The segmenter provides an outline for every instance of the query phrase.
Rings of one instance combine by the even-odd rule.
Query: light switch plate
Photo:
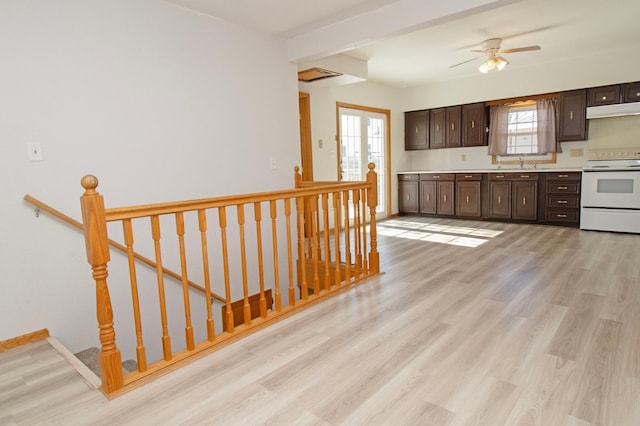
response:
[[[29,142],[27,143],[28,149],[28,157],[30,161],[43,161],[42,147],[40,142]]]

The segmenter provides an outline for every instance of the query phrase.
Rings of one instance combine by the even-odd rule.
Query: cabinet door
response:
[[[420,181],[420,213],[431,214],[437,214],[437,181]]]
[[[586,89],[564,92],[560,92],[559,115],[558,141],[572,141],[585,140],[587,136],[586,105]]]
[[[418,186],[419,182],[417,181],[399,181],[398,191],[399,213],[418,213],[419,209]]]
[[[629,83],[623,84],[622,89],[622,102],[625,103],[636,102],[640,102],[640,82]]]
[[[512,184],[513,195],[512,202],[512,219],[523,220],[537,220],[537,182],[523,181],[514,181]]]
[[[446,123],[446,112],[444,108],[430,110],[430,133],[429,146],[431,149],[444,148],[445,146],[446,135],[445,131]]]
[[[476,217],[481,217],[480,192],[481,182],[477,181],[471,181],[467,182],[461,181],[463,182],[456,182],[456,212],[457,216]]]
[[[405,150],[421,150],[428,149],[429,125],[429,112],[426,111],[405,112]]]
[[[454,215],[455,211],[454,198],[454,181],[444,181],[442,182],[436,182],[437,184],[438,197],[437,202],[437,214],[442,215]]]
[[[446,147],[461,147],[461,106],[454,106],[446,108],[446,119],[447,133],[445,143]]]
[[[490,200],[489,209],[489,217],[496,218],[502,218],[507,219],[511,218],[511,186],[510,182],[502,181],[489,181],[489,196]]]
[[[612,85],[610,86],[605,86],[593,88],[588,89],[589,97],[589,106],[598,106],[616,104],[620,103],[621,95],[620,85]]]
[[[479,146],[486,145],[486,108],[483,102],[474,104],[464,105],[462,109],[462,146]]]

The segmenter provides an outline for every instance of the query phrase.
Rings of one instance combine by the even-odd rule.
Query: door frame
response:
[[[345,108],[359,110],[367,112],[371,112],[385,115],[386,123],[386,129],[385,160],[385,181],[386,203],[385,210],[388,218],[391,216],[391,188],[390,184],[391,180],[391,135],[390,110],[340,102],[336,102],[336,119],[337,133],[336,137],[337,167],[337,173],[338,181],[341,181],[342,178],[340,170],[341,158],[341,144],[340,137],[341,133],[340,118],[340,108]]]
[[[313,181],[313,160],[312,149],[311,126],[310,99],[310,93],[299,92],[299,117],[300,139],[302,177],[303,181]]]

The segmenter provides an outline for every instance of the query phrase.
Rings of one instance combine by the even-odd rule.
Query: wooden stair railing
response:
[[[97,191],[98,179],[87,175],[80,181],[85,190],[81,202],[88,262],[91,266],[96,287],[96,304],[101,350],[99,357],[102,377],[102,391],[109,397],[114,397],[177,367],[184,362],[196,359],[241,337],[379,273],[375,212],[377,204],[377,176],[371,163],[366,181],[311,185],[288,190],[117,208],[105,208],[103,197]],[[109,222],[121,222],[127,252],[131,298],[130,303],[117,299],[116,304],[131,303],[136,339],[116,342],[114,311],[108,285],[109,269],[118,268],[119,276],[126,276],[126,265],[110,261],[108,226]],[[142,227],[152,234],[148,242],[155,250],[156,284],[155,297],[145,297],[153,287],[139,285],[133,258],[134,235],[145,234]],[[199,307],[187,297],[188,275],[195,269],[200,264],[205,294],[213,294],[213,285],[222,286],[224,327],[222,317],[215,318],[209,302],[201,316],[192,317],[192,310]],[[163,279],[163,258],[181,264],[182,296],[166,297]],[[184,341],[173,339],[169,331],[174,319],[167,314],[174,305],[183,306]],[[149,344],[143,337],[147,330],[143,311],[150,309],[159,309],[159,324],[151,324],[158,331],[157,340]],[[124,375],[120,366],[121,350],[136,353],[138,370]],[[168,220],[175,222],[176,252],[167,251],[162,229]],[[231,306],[233,297],[240,294],[243,300],[242,323],[236,327]],[[258,291],[260,317],[252,319],[249,295]],[[267,309],[265,293],[270,290],[275,303],[273,310]],[[263,211],[269,211],[270,225],[263,226]],[[200,253],[196,262],[190,262],[187,254]],[[220,252],[214,252],[210,239],[216,239]],[[281,281],[281,270],[287,270],[286,283]],[[312,212],[305,223],[305,205]],[[294,271],[297,267],[298,280],[294,283]],[[150,353],[155,353],[151,362],[146,360]],[[296,299],[295,286],[302,290]],[[272,242],[265,251],[264,240]],[[298,259],[293,258],[297,245]],[[208,224],[217,220],[217,227]],[[172,344],[182,349],[174,350]]]
[[[39,210],[44,211],[50,214],[60,220],[83,232],[83,224],[45,203],[27,194],[22,198],[27,202],[33,205]],[[133,257],[155,270],[157,264],[150,259],[134,251]],[[180,282],[183,282],[183,276],[165,267],[163,267],[162,272]],[[127,247],[109,238],[109,245],[126,254],[127,252]],[[190,280],[187,280],[188,286],[204,294],[205,294],[205,288],[198,284]],[[210,301],[217,300],[224,303],[225,299],[221,296],[215,293],[211,293]]]

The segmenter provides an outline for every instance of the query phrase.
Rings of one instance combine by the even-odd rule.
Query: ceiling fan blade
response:
[[[481,55],[483,56],[480,56],[466,60],[462,62],[449,66],[449,68],[453,68],[466,63],[474,61],[481,58],[485,57],[485,55]]]
[[[541,50],[541,47],[536,45],[534,46],[529,46],[517,48],[507,49],[501,50],[501,52],[505,54],[512,53]]]

